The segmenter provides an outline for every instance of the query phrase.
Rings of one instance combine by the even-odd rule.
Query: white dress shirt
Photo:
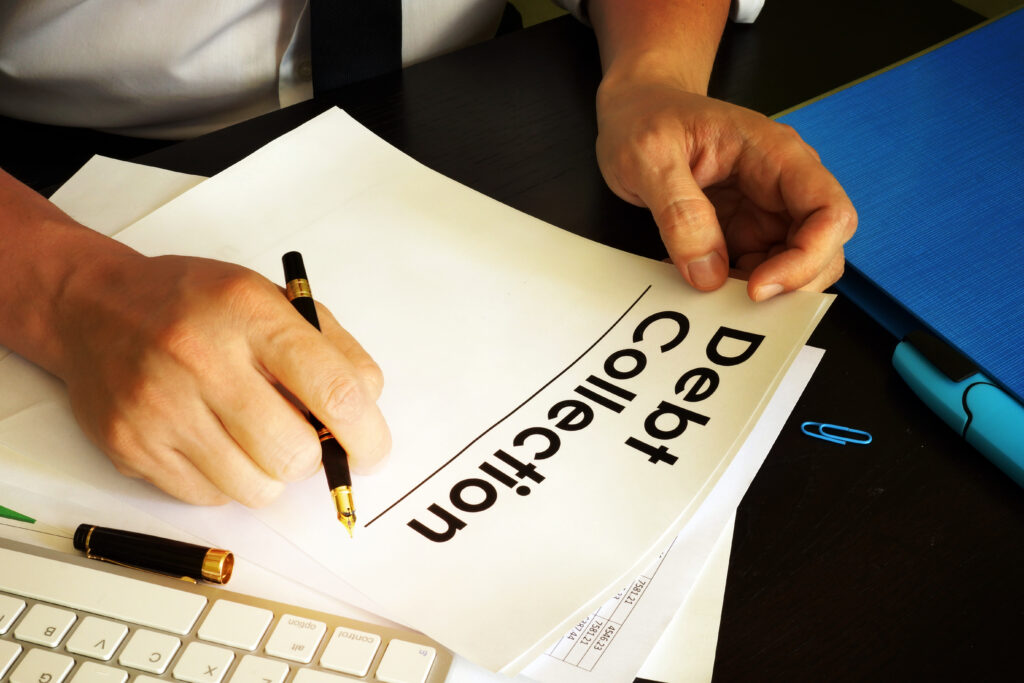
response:
[[[128,135],[175,139],[191,137],[307,99],[312,95],[307,0],[149,0],[140,3],[121,0],[4,0],[0,5],[0,114],[42,123],[103,129]],[[402,62],[404,67],[493,36],[507,0],[402,0]],[[731,13],[735,20],[752,21],[764,0],[737,0]],[[580,17],[582,0],[555,0],[560,5]]]

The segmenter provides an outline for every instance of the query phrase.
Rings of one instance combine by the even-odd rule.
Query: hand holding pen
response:
[[[66,382],[75,414],[85,433],[106,452],[122,474],[145,479],[178,499],[197,504],[220,504],[232,499],[253,507],[265,505],[284,492],[287,482],[302,480],[320,469],[321,449],[315,431],[286,396],[293,396],[343,439],[354,471],[371,468],[389,449],[388,428],[375,402],[380,392],[380,374],[372,359],[326,310],[320,309],[321,334],[296,314],[278,284],[246,268],[218,261],[180,256],[145,257],[126,248],[116,252],[114,263],[92,254],[82,256],[79,271],[63,285],[61,302],[53,308],[62,312],[50,346],[59,353],[33,358]]]

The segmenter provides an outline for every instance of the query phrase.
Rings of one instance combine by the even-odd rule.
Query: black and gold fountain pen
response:
[[[352,494],[351,476],[346,451],[318,418],[307,411],[307,417],[317,432],[321,445],[323,466],[339,520],[346,528],[351,537],[356,520]],[[301,254],[293,251],[285,254],[282,259],[286,283],[286,293],[289,300],[297,311],[311,324],[319,330],[319,322]]]

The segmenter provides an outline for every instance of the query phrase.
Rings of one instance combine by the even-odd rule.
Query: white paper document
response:
[[[687,595],[682,606],[662,632],[656,644],[635,677],[668,683],[706,683],[712,680],[718,635],[735,521],[734,514],[718,539],[695,581],[694,588]],[[629,678],[623,678],[624,683],[628,683]],[[701,656],[708,652],[711,656]]]
[[[822,350],[805,346],[782,381],[754,429],[700,509],[664,552],[641,574],[523,670],[529,678],[546,683],[581,683],[603,681],[631,681],[672,623],[679,630],[687,628],[686,639],[692,639],[695,632],[712,634],[710,641],[700,640],[702,647],[667,637],[665,649],[675,656],[658,653],[656,671],[667,667],[666,659],[690,672],[684,680],[701,680],[695,672],[707,669],[710,680],[710,664],[714,662],[715,640],[720,611],[735,511],[822,357]],[[700,580],[709,585],[712,596],[698,594],[697,587]],[[685,612],[688,603],[690,623],[679,625],[681,611]],[[655,680],[680,681],[679,677],[650,676]],[[712,619],[704,613],[715,610]]]
[[[234,505],[202,510],[173,501],[145,485],[125,479],[114,486],[123,499],[202,538],[229,536],[236,553],[267,553],[264,539],[275,537],[280,551],[314,559],[317,586],[335,580],[346,598],[420,630],[487,669],[516,673],[623,586],[629,585],[690,521],[728,468],[831,298],[799,291],[756,306],[747,299],[743,283],[732,281],[713,295],[691,291],[672,266],[607,248],[525,216],[434,173],[379,140],[338,110],[331,110],[180,196],[120,233],[118,239],[146,254],[183,253],[240,263],[280,283],[282,253],[302,251],[314,293],[374,356],[386,375],[381,407],[394,434],[394,451],[378,472],[353,481],[360,522],[351,541],[337,522],[322,475],[290,487],[271,507],[251,512]],[[96,482],[119,477],[103,455],[69,434],[76,428],[66,403],[48,399],[53,386],[0,424],[0,443]],[[7,358],[3,372],[34,373]]]

